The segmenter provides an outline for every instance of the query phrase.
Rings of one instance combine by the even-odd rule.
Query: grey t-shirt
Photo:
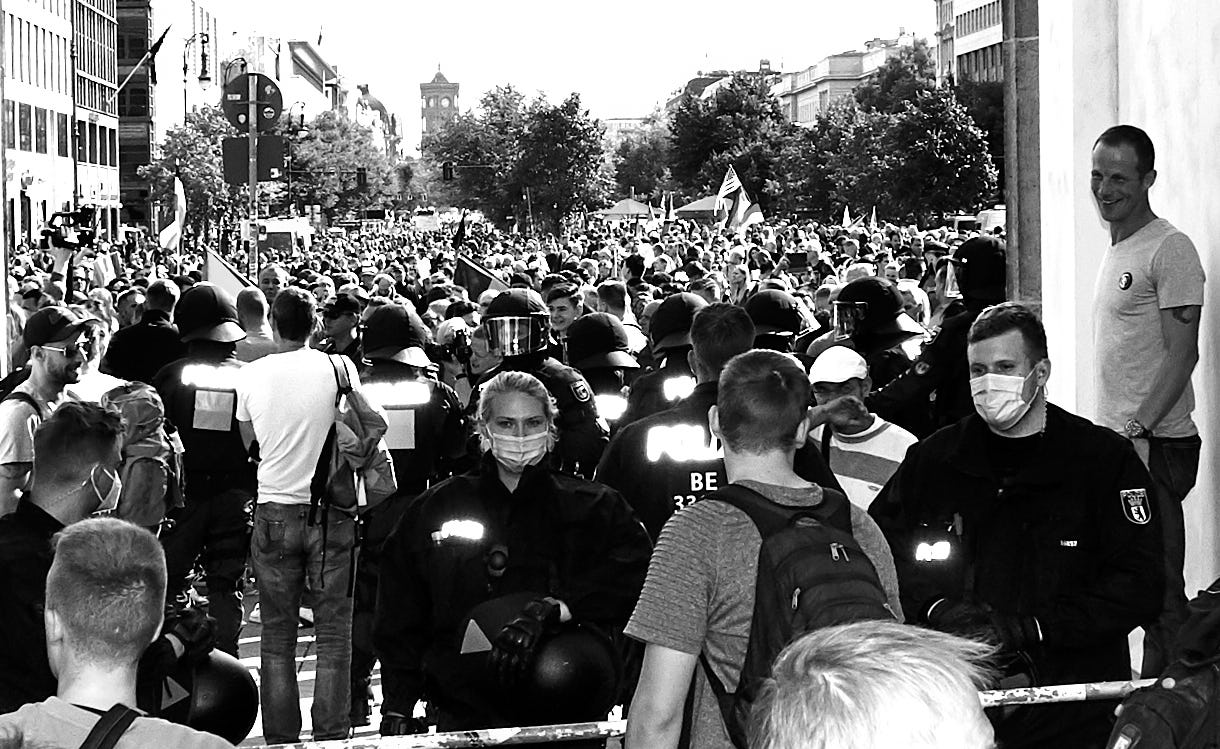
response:
[[[754,590],[761,537],[747,514],[722,502],[699,501],[675,514],[663,527],[651,559],[646,581],[625,633],[636,639],[693,655],[706,651],[711,666],[727,689],[735,690],[746,651],[754,602]],[[896,571],[889,546],[879,528],[863,509],[851,506],[852,531],[857,542],[873,562],[896,616],[902,619]],[[701,668],[696,673],[691,746],[732,749],[715,697]],[[815,485],[800,490],[742,480],[743,485],[782,505],[815,506],[822,501],[822,489]]]

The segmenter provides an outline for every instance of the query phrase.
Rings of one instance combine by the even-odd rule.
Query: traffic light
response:
[[[358,189],[362,189],[366,187],[367,181],[367,170],[361,166],[356,169],[356,184]]]
[[[453,162],[447,161],[442,164],[442,181],[453,181],[455,175]]]

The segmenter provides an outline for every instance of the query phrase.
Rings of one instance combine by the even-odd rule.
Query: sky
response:
[[[419,83],[431,80],[438,66],[449,80],[460,84],[459,105],[463,111],[476,107],[483,93],[497,85],[511,84],[529,97],[541,93],[555,103],[578,91],[593,117],[644,117],[699,71],[757,69],[760,59],[769,59],[773,69],[791,72],[806,68],[829,54],[861,48],[868,39],[896,37],[900,28],[930,39],[936,25],[934,0],[787,0],[767,3],[742,0],[613,0],[596,4],[583,0],[442,0],[425,4],[415,0],[210,0],[223,27],[315,42],[322,33],[321,55],[338,68],[351,90],[363,83],[402,121],[408,154],[419,150]]]

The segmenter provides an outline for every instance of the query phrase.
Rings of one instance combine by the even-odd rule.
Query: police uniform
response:
[[[690,351],[690,346],[667,350],[665,359],[661,367],[638,377],[633,383],[628,394],[626,409],[619,421],[619,428],[674,407],[680,401],[690,395],[697,383],[684,354]]]
[[[592,476],[609,439],[607,424],[600,418],[592,390],[585,379],[577,370],[541,353],[503,358],[501,364],[484,374],[483,381],[487,381],[502,371],[519,371],[532,375],[541,381],[556,402],[558,413],[556,420],[559,436],[554,455],[559,470],[587,477]],[[476,413],[480,390],[476,389],[472,395],[471,411]]]
[[[538,465],[526,468],[512,494],[500,481],[495,458],[487,452],[476,470],[447,480],[417,497],[385,545],[374,636],[382,665],[383,713],[410,714],[421,696],[437,714],[440,731],[514,725],[514,716],[500,709],[496,689],[487,684],[484,662],[497,632],[472,631],[466,617],[478,604],[513,593],[531,593],[563,600],[576,621],[591,622],[606,630],[620,631],[630,615],[647,570],[651,548],[646,533],[622,497],[612,489]]]
[[[236,385],[243,364],[230,352],[191,349],[187,357],[168,364],[152,381],[164,403],[167,418],[178,430],[184,446],[184,506],[170,512],[171,527],[161,535],[166,554],[169,589],[171,594],[183,591],[197,557],[203,552],[210,613],[216,620],[217,647],[235,656],[242,615],[241,586],[249,543],[248,509],[257,489],[256,475],[238,431],[236,416]]]
[[[716,382],[699,383],[687,398],[675,407],[625,426],[611,442],[598,468],[596,479],[620,491],[643,522],[651,538],[655,540],[667,519],[676,511],[727,484],[721,445],[710,433],[707,416],[709,408],[716,403],[718,386]],[[794,460],[796,472],[808,481],[841,491],[839,483],[814,445],[806,444],[799,449]]]
[[[394,494],[361,516],[361,542],[353,599],[352,656],[352,700],[358,717],[367,717],[367,702],[371,673],[376,661],[373,639],[373,620],[382,549],[386,540],[412,500],[431,484],[450,475],[456,462],[465,453],[466,425],[462,405],[452,388],[421,373],[419,368],[392,360],[375,359],[361,371],[362,391],[369,400],[385,409],[388,423],[386,439],[394,465],[398,488]]]
[[[599,415],[608,423],[612,436],[616,431],[629,402],[624,394],[639,372],[638,360],[628,351],[629,344],[625,328],[619,319],[608,313],[594,312],[582,316],[573,322],[566,338],[571,365],[583,375],[593,392]]]
[[[1163,583],[1160,519],[1151,512],[1149,474],[1126,439],[1048,403],[1044,433],[1014,440],[994,435],[980,417],[975,414],[911,447],[904,461],[869,510],[894,548],[904,611],[923,612],[940,598],[987,606],[1007,617],[1035,618],[1041,641],[1024,648],[1036,683],[1057,684],[1129,679],[1131,673],[1127,634],[1159,613]],[[1068,748],[1102,746],[1108,734],[1114,703],[1018,706],[997,723],[997,740],[1006,747]]]

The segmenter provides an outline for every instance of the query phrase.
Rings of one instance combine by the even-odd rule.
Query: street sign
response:
[[[265,74],[253,73],[256,80],[256,94],[257,128],[260,133],[269,132],[274,129],[283,110],[283,97],[278,85]],[[226,85],[222,97],[222,109],[228,121],[241,132],[249,132],[249,84],[247,76],[238,76]]]
[[[285,176],[287,168],[286,158],[287,146],[285,138],[275,135],[262,135],[258,137],[257,150],[257,174],[259,182],[277,180]],[[222,139],[222,162],[224,178],[227,183],[239,185],[248,183],[249,166],[248,155],[248,135]]]

